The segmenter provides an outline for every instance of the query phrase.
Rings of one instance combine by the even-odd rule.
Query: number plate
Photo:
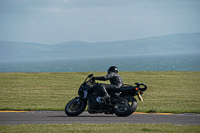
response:
[[[138,94],[139,100],[143,102],[143,98],[139,92]]]

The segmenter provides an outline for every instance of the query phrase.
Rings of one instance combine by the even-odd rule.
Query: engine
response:
[[[98,103],[96,100],[96,99],[98,96],[98,95],[94,93],[90,95],[89,94],[90,101],[89,99],[90,103],[90,106],[94,107],[99,104]]]
[[[103,103],[101,99],[101,94],[98,90],[94,90],[92,94],[89,95],[90,101],[89,99],[90,105],[90,107],[95,108],[98,106],[101,106],[99,105]]]

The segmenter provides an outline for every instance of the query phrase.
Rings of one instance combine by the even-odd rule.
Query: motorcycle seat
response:
[[[124,85],[120,88],[118,89],[121,91],[125,91],[134,89],[135,87],[131,85],[126,84],[122,84]]]

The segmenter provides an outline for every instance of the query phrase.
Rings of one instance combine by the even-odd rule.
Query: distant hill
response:
[[[74,41],[61,43],[52,45],[38,44],[32,43],[16,42],[4,41],[0,41],[0,60],[14,60],[37,59],[41,59],[64,58],[77,58],[88,57],[121,56],[131,55],[154,54],[163,54],[186,53],[200,53],[200,33],[184,33],[180,34],[177,34],[165,36],[155,37],[140,39],[124,41],[110,42],[93,43]]]

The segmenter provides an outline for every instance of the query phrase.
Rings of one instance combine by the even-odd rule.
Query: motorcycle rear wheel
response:
[[[130,96],[126,96],[128,97],[122,97],[122,98],[127,100],[126,105],[126,106],[119,107],[114,110],[114,113],[118,116],[123,117],[131,115],[136,109],[137,107],[137,101],[134,97]]]
[[[75,99],[71,99],[73,100],[69,101],[65,108],[65,111],[66,115],[71,116],[77,116],[83,112],[85,110],[86,106],[86,102],[81,100]]]

